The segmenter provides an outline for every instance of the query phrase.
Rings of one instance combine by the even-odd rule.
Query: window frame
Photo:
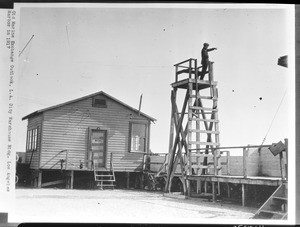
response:
[[[140,153],[144,154],[148,153],[148,135],[149,126],[148,123],[144,122],[129,122],[129,140],[128,149],[129,153]],[[143,151],[139,150],[133,150],[132,147],[132,140],[133,126],[136,125],[143,125],[144,127],[145,132],[144,145]]]
[[[107,108],[107,100],[104,98],[100,96],[94,96],[92,99],[92,107],[101,108]],[[99,102],[97,105],[96,100],[98,100],[96,99],[105,101],[105,102],[104,106],[103,104],[99,104]]]
[[[27,130],[26,147],[26,152],[32,152],[37,150],[38,144],[38,139],[39,127],[35,127],[37,128],[34,128]]]

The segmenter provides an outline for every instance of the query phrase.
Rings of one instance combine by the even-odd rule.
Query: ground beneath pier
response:
[[[221,202],[212,203],[205,199],[193,198],[185,199],[165,197],[162,192],[152,191],[124,190],[79,190],[57,189],[16,189],[15,193],[14,212],[9,214],[9,222],[66,222],[127,223],[218,223],[246,223],[245,221],[252,217],[257,209]]]

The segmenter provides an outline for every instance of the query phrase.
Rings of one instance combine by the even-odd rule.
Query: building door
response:
[[[95,168],[100,168],[105,167],[106,161],[106,151],[107,135],[107,131],[105,130],[100,130],[100,128],[90,128],[89,131],[89,145],[90,143],[89,150],[89,161],[93,161],[91,162],[93,163]]]

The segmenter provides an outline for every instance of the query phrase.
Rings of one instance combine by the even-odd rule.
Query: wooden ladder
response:
[[[282,183],[268,199],[258,210],[253,217],[253,219],[275,219],[286,220],[288,215],[287,210],[287,183]]]
[[[102,167],[98,167],[97,159],[94,159],[93,162],[94,175],[94,179],[97,184],[97,187],[102,190],[105,188],[107,188],[114,189],[115,185],[115,176],[113,162],[113,155],[111,152],[110,165],[110,169],[107,169]]]
[[[191,156],[196,157],[196,163],[190,156],[190,174],[197,175],[209,174],[209,170],[213,170],[213,175],[219,175],[221,168],[220,158],[221,156],[218,147],[220,146],[219,135],[218,104],[217,106],[218,98],[218,94],[216,84],[213,80],[213,65],[210,61],[209,65],[208,80],[210,84],[209,89],[209,95],[200,95],[201,90],[198,87],[204,82],[198,78],[199,71],[195,70],[195,85],[191,84],[189,86],[189,94],[190,98],[188,104],[188,113],[189,117],[188,130],[188,144]],[[195,62],[195,68],[197,68],[197,62]]]

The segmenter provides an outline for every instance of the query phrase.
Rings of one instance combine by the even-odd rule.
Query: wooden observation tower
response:
[[[172,105],[170,131],[169,149],[166,186],[165,187],[165,192],[170,194],[171,190],[172,180],[175,175],[179,176],[183,185],[183,190],[185,195],[190,196],[191,190],[191,181],[196,179],[197,183],[197,191],[200,186],[201,181],[197,179],[197,176],[221,175],[221,165],[220,161],[219,140],[218,99],[217,83],[213,77],[213,62],[209,63],[208,71],[205,74],[204,78],[200,81],[201,69],[197,64],[197,59],[188,59],[175,65],[175,82],[171,84],[172,88],[171,95],[171,101]]]

